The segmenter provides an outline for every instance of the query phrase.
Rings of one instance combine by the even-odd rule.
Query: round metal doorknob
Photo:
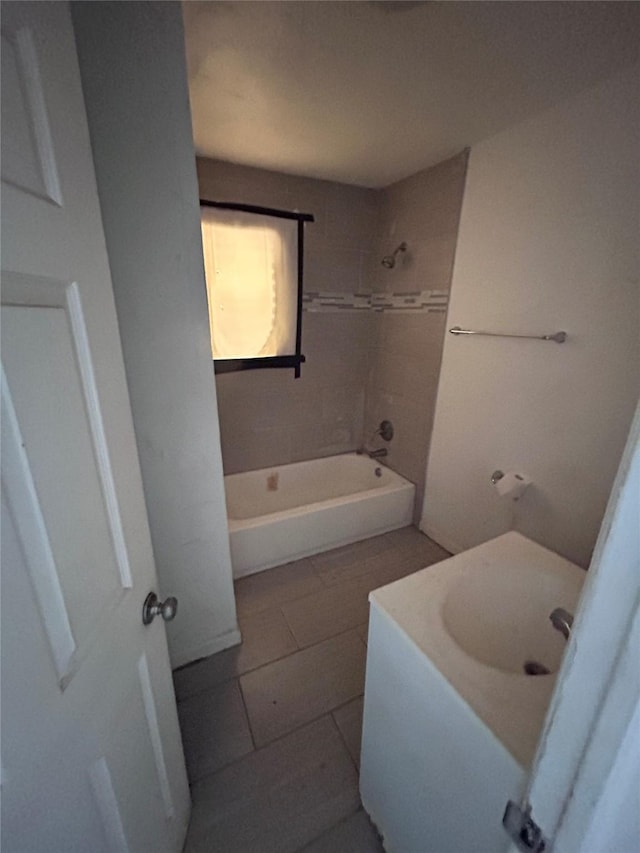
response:
[[[176,597],[169,597],[163,602],[159,601],[158,597],[154,592],[150,592],[144,602],[142,614],[142,620],[144,625],[148,625],[152,622],[156,615],[161,615],[164,621],[169,621],[173,620],[176,614],[178,603]]]

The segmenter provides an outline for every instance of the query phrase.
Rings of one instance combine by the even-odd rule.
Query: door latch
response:
[[[531,816],[531,807],[528,803],[524,808],[510,800],[507,804],[503,818],[503,825],[507,833],[520,851],[527,853],[543,853],[547,848],[547,841],[544,837],[541,829],[535,822]]]

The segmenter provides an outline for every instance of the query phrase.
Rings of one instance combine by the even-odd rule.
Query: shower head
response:
[[[406,242],[402,242],[394,251],[391,255],[387,255],[382,259],[381,264],[387,269],[392,269],[395,267],[397,254],[401,252],[405,252],[407,250],[407,246]]]

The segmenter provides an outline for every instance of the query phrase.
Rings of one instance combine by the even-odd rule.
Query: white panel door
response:
[[[142,604],[157,584],[141,482],[69,10],[66,3],[3,3],[2,26],[2,853],[101,851],[175,853],[182,848],[189,815],[189,796],[163,622],[142,625]]]
[[[640,409],[639,402],[613,486],[577,611],[569,642],[556,683],[521,804],[530,813],[555,853],[636,853],[640,848],[638,837],[640,794],[637,783],[640,754],[640,669],[638,662],[640,643]]]

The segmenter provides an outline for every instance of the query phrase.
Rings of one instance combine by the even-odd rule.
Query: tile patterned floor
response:
[[[410,526],[236,581],[236,602],[244,644],[175,671],[174,680],[194,810],[184,853],[250,853],[380,853],[382,846],[359,802],[358,777],[368,619],[369,591],[450,556],[447,552]]]

